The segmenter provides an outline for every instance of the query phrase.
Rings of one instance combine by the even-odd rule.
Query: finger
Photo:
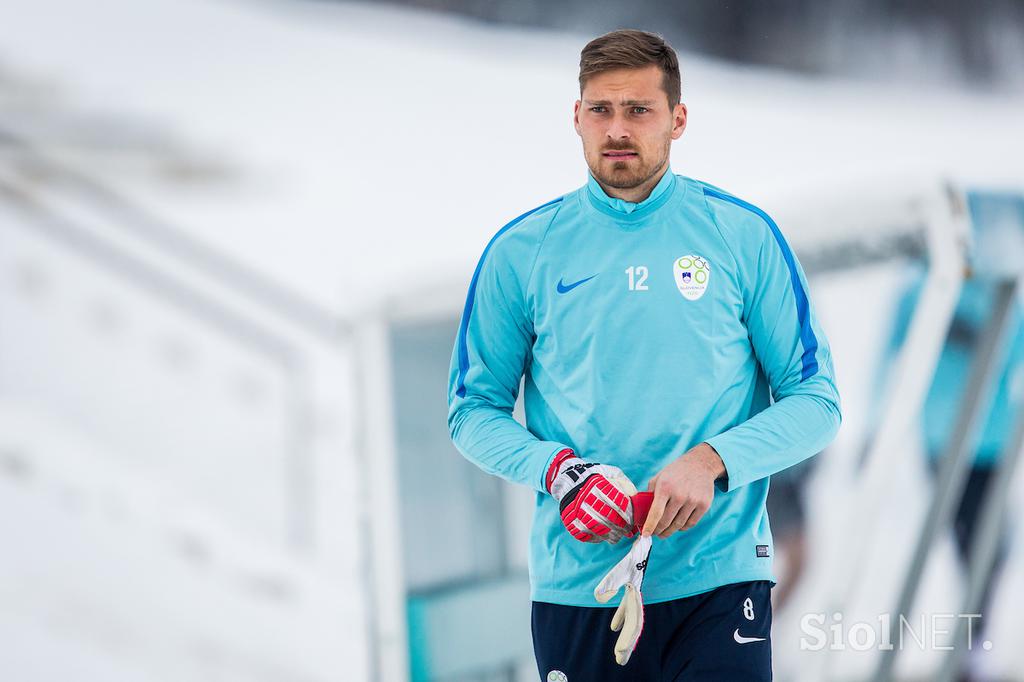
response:
[[[629,478],[625,474],[620,472],[621,475],[606,477],[611,483],[628,497],[637,494],[637,490],[635,486]]]
[[[685,524],[690,517],[695,508],[695,504],[682,505],[672,521],[668,524],[663,532],[659,534],[659,538],[664,539],[683,528]]]
[[[585,532],[589,533],[592,537],[592,542],[601,542],[610,541],[614,537],[621,539],[624,530],[617,527],[605,524],[604,519],[592,515],[586,512],[584,507],[579,510],[576,522],[583,525]]]
[[[664,512],[653,532],[654,535],[659,535],[667,530],[671,526],[683,505],[682,503],[675,500],[670,500],[667,504]]]
[[[612,631],[619,632],[623,626],[626,607],[625,597],[620,603],[613,616],[610,627]]]
[[[701,506],[696,506],[681,529],[683,530],[688,530],[694,527],[700,520],[706,512],[708,508]]]
[[[591,533],[582,520],[572,515],[571,510],[567,510],[561,515],[563,526],[567,529],[570,534],[578,540],[585,542],[590,541]]]
[[[662,491],[655,491],[655,495],[646,521],[642,530],[642,536],[649,537],[653,533],[661,518],[665,511],[666,505],[668,501],[668,496]]]
[[[586,500],[584,508],[591,516],[598,519],[606,525],[613,525],[620,528],[626,528],[628,524],[625,518],[621,515],[620,510],[608,505],[603,499],[595,498]]]
[[[614,647],[614,651],[617,663],[624,666],[628,662],[636,646],[643,622],[643,611],[639,596],[631,586],[627,586],[626,592],[620,605],[623,613],[619,621],[620,631]]]
[[[617,528],[612,528],[606,532],[600,539],[607,543],[613,542],[617,542],[623,539],[623,531]]]
[[[589,543],[600,543],[604,541],[604,538],[591,532],[583,526],[578,526],[579,530],[579,535],[575,536],[580,540]]]
[[[654,492],[656,488],[656,483],[659,475],[655,475],[650,481],[648,487],[648,491],[650,492]]]
[[[626,536],[623,531],[617,529],[613,529],[608,533],[601,536],[596,536],[598,541],[615,544]]]
[[[586,527],[576,519],[563,519],[563,525],[572,536],[578,540],[584,542],[591,542],[593,537],[591,533],[587,531]]]
[[[616,526],[620,528],[625,528],[629,525],[623,515],[627,513],[630,503],[629,498],[607,481],[602,478],[586,492],[579,510],[584,512],[605,526]]]
[[[581,507],[577,512],[576,519],[584,525],[589,532],[600,536],[604,536],[608,534],[610,530],[601,520],[589,514],[585,507]]]
[[[594,500],[599,500],[610,509],[614,509],[623,511],[628,507],[629,497],[625,492],[606,479],[600,477],[594,487],[590,489],[589,493],[585,499],[586,502],[594,504]]]

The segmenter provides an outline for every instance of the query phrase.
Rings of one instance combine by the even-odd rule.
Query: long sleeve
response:
[[[708,440],[723,459],[728,477],[719,483],[724,489],[731,490],[785,469],[819,452],[834,438],[841,421],[840,398],[835,385],[831,354],[827,340],[816,319],[802,268],[773,220],[761,210],[732,196],[708,194],[747,210],[746,233],[754,238],[744,239],[737,256],[744,274],[744,313],[754,354],[770,386],[773,403],[747,420]]]
[[[546,469],[560,450],[569,446],[584,459],[618,467],[637,483],[645,483],[695,444],[710,441],[723,457],[727,471],[704,522],[659,543],[659,560],[648,568],[645,595],[653,603],[699,594],[726,584],[773,579],[771,532],[763,511],[769,475],[817,453],[833,437],[840,417],[828,345],[813,316],[801,270],[761,213],[722,191],[685,176],[667,175],[659,192],[632,206],[608,197],[600,187],[584,186],[501,230],[484,251],[470,285],[450,367],[448,387],[450,435],[460,453],[485,471],[543,492]],[[550,495],[536,494],[530,533],[531,597],[534,601],[599,608],[593,590],[619,549],[606,543],[581,543],[565,530],[558,505]],[[526,428],[511,418],[518,396],[525,402]]]
[[[470,285],[451,361],[448,390],[448,424],[451,437],[457,449],[468,459],[485,471],[510,481],[525,484],[543,492],[545,471],[557,452],[569,446],[539,439],[511,417],[521,380],[530,358],[534,332],[525,295],[527,277],[536,252],[528,240],[505,232],[516,225],[514,221],[499,232],[484,251]]]

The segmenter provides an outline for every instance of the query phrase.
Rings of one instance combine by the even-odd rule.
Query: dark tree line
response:
[[[1024,0],[686,0],[658,2],[641,0],[391,0],[390,3],[455,13],[494,23],[562,29],[591,35],[626,26],[658,31],[678,48],[739,62],[769,65],[815,73],[837,73],[878,78],[947,81],[979,87],[999,86],[1024,89]]]

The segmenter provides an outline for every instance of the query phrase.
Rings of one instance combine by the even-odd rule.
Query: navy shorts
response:
[[[640,640],[626,666],[616,664],[613,651],[618,634],[609,628],[614,608],[602,607],[577,607],[533,601],[532,628],[534,648],[541,680],[555,682],[709,682],[758,682],[772,680],[770,581],[755,581],[727,585],[694,596],[644,606],[645,621]]]

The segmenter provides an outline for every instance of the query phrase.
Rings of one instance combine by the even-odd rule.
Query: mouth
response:
[[[603,152],[602,156],[607,159],[615,161],[620,161],[638,157],[638,155],[635,151],[627,150],[611,150]]]

